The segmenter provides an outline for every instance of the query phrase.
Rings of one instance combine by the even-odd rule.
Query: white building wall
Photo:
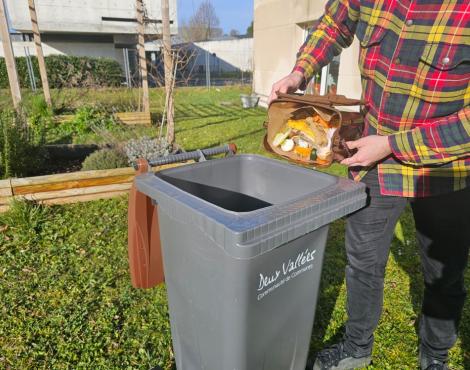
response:
[[[41,32],[64,33],[68,32],[77,33],[89,33],[128,34],[136,33],[137,24],[132,22],[114,21],[104,21],[101,17],[136,19],[136,13],[135,0],[35,0],[38,17],[38,21]],[[31,23],[27,0],[6,0],[7,7],[11,22],[11,27],[22,32],[31,32]],[[149,19],[162,20],[161,9],[161,0],[144,0],[145,8]],[[176,34],[178,29],[177,16],[177,0],[170,0],[170,19],[174,22],[171,26],[172,33]],[[146,33],[161,33],[161,23],[159,24],[152,24],[147,27]]]
[[[245,72],[253,70],[253,38],[244,38],[240,39],[199,42],[195,43],[195,47],[211,54],[216,54],[216,58],[220,60],[223,63],[220,63],[223,72],[234,71],[240,70]],[[205,65],[205,53],[201,52],[198,56],[195,62],[196,65]],[[211,60],[211,68],[213,63]]]
[[[338,80],[337,94],[344,95],[350,98],[360,99],[362,94],[362,89],[358,59],[359,50],[360,46],[359,42],[356,38],[349,48],[343,50],[341,56]]]
[[[116,49],[112,43],[97,43],[75,42],[71,43],[63,42],[50,42],[48,43],[43,43],[43,51],[45,56],[56,55],[83,56],[100,58],[110,58],[118,61],[123,66],[123,56],[122,49]],[[12,42],[15,57],[25,57],[25,47],[29,49],[30,55],[35,56],[36,54],[36,50],[34,42]],[[3,47],[0,43],[0,57],[4,57]]]
[[[323,14],[326,0],[315,1],[307,0],[292,0],[288,7],[285,0],[254,0],[254,67],[253,86],[254,92],[261,96],[261,104],[265,106],[273,84],[277,81],[291,72],[296,60],[296,55],[306,36],[306,28]],[[347,95],[349,97],[359,97],[361,93],[360,75],[357,64],[359,52],[359,43],[354,43],[350,48],[343,51],[340,61],[340,69],[338,83],[338,93]]]

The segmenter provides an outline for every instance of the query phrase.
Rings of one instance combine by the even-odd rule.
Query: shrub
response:
[[[45,58],[46,67],[48,74],[48,78],[51,88],[76,87],[90,87],[94,86],[105,87],[109,87],[120,86],[122,79],[122,71],[118,62],[114,60],[106,58],[98,58],[82,57],[59,55],[52,55]],[[21,87],[29,87],[30,84],[26,60],[24,57],[18,57],[16,63]],[[4,59],[0,57],[0,88],[8,88],[8,78]],[[42,87],[37,59],[36,57],[32,57],[33,67],[37,87]]]
[[[104,113],[92,107],[82,107],[77,110],[72,120],[60,124],[55,127],[52,127],[49,133],[52,137],[71,136],[79,136],[102,130],[112,130],[116,128],[118,124],[113,117],[106,113]]]
[[[44,130],[40,129],[36,130],[29,126],[24,115],[21,115],[11,110],[5,110],[0,113],[0,178],[8,178],[14,176],[25,176],[33,174],[42,167],[46,159],[46,156],[42,146],[44,143]]]
[[[25,110],[28,116],[28,120],[30,127],[30,129],[34,131],[34,136],[37,137],[45,138],[47,130],[48,130],[54,127],[53,118],[54,115],[52,110],[47,104],[43,96],[41,95],[33,95],[27,110],[26,108]]]
[[[30,81],[28,71],[27,63],[25,57],[18,57],[20,58],[15,58],[18,75],[19,81],[21,87],[30,87]],[[9,82],[6,67],[5,60],[2,56],[0,59],[0,88],[9,88]],[[42,86],[39,71],[38,62],[36,57],[32,57],[33,68],[37,87]]]
[[[39,234],[48,216],[49,208],[39,204],[34,201],[24,199],[20,200],[16,199],[11,202],[9,211],[3,214],[0,214],[0,226],[7,226],[15,231],[20,231],[21,236],[30,237]]]
[[[82,171],[95,170],[99,170],[112,169],[126,167],[129,165],[128,159],[126,155],[121,151],[113,148],[114,149],[102,149],[93,153],[86,158],[82,165]]]
[[[131,140],[126,144],[125,149],[129,161],[134,162],[139,159],[143,158],[149,161],[155,160],[161,157],[168,156],[172,151],[172,146],[164,138],[158,139],[151,139],[145,136],[139,139],[135,139]]]

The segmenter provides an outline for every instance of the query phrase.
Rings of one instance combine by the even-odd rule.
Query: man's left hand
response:
[[[341,163],[350,167],[368,167],[378,162],[388,156],[392,153],[387,136],[371,135],[373,136],[367,136],[358,140],[346,143],[349,149],[358,149],[356,154],[349,158],[343,160]]]

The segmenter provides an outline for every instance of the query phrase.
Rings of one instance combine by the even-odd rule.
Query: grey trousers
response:
[[[413,199],[385,196],[380,195],[377,170],[372,170],[363,180],[367,185],[369,196],[368,206],[348,217],[346,229],[346,248],[348,263],[346,269],[347,303],[348,320],[346,325],[345,340],[345,347],[357,357],[371,354],[373,343],[373,334],[378,324],[382,312],[385,269],[396,224],[407,203],[411,205],[415,221],[425,287],[419,329],[421,352],[432,359],[445,360],[448,355],[448,351],[455,343],[466,294],[464,283],[464,273],[468,260],[470,244],[470,189],[429,198]]]

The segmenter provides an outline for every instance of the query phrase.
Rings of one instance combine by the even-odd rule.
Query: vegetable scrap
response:
[[[285,152],[289,152],[293,150],[295,145],[294,141],[291,139],[286,139],[281,145],[281,149]]]
[[[332,150],[332,143],[334,134],[338,128],[323,119],[318,114],[304,119],[289,119],[279,133],[276,134],[273,141],[273,146],[278,147],[284,152],[289,153],[297,159],[303,161],[314,161],[320,164],[327,164],[331,163],[333,155]]]

